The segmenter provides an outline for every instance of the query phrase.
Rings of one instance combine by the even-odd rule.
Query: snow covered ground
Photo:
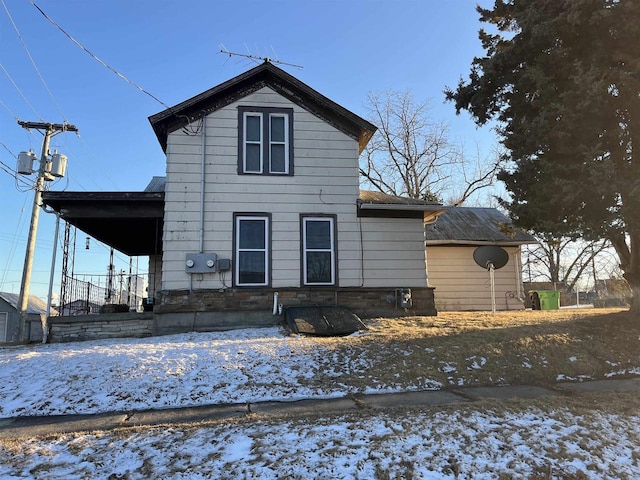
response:
[[[281,327],[213,333],[196,333],[138,339],[126,339],[0,348],[0,417],[96,413],[108,411],[125,411],[225,403],[242,403],[266,400],[293,400],[312,397],[343,397],[350,389],[340,382],[341,371],[358,368],[367,358],[352,358],[347,365],[335,365],[332,351],[337,344],[348,342],[346,338],[338,338],[320,344],[312,338],[290,335]],[[386,386],[371,386],[368,391],[388,391]],[[439,388],[440,384],[433,381],[432,388]]]
[[[407,410],[385,413],[370,411],[324,418],[268,420],[255,416],[220,424],[59,435],[49,438],[0,443],[0,478],[86,478],[125,479],[162,478],[215,479],[272,478],[370,479],[397,478],[435,479],[448,478],[640,478],[640,418],[637,400],[626,397],[632,408],[576,409],[561,407],[550,409],[533,405],[509,404],[494,408],[480,405],[449,406],[437,411]],[[341,381],[345,372],[353,375],[367,368],[371,360],[361,352],[347,359],[337,356],[336,349],[349,343],[349,337],[326,341],[290,335],[280,327],[216,333],[195,333],[143,339],[123,339],[64,344],[0,347],[0,417],[140,410],[178,406],[344,396],[355,389]],[[359,391],[378,392],[398,390],[397,386],[373,382],[359,387]],[[423,377],[407,388],[441,388],[438,381]],[[472,368],[483,369],[483,358],[475,358]]]
[[[563,407],[550,411],[537,408],[517,408],[509,404],[506,408],[482,409],[470,405],[438,412],[400,411],[394,413],[356,414],[326,418],[270,421],[248,418],[242,421],[195,428],[171,427],[89,434],[70,434],[48,439],[30,439],[0,447],[0,479],[77,479],[81,478],[104,479],[402,479],[632,479],[640,477],[638,442],[640,438],[640,415],[622,415],[594,410],[577,413]]]

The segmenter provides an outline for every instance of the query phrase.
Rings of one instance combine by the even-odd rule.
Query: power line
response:
[[[14,120],[18,120],[18,118],[9,108],[0,98],[0,105],[2,105],[6,110],[14,119]]]
[[[58,110],[62,116],[63,120],[66,122],[67,120],[60,106],[56,100],[44,79],[33,58],[9,11],[5,4],[4,0],[0,0],[5,11],[18,37],[34,68],[47,92]]]
[[[15,253],[17,245],[18,234],[21,229],[20,226],[22,222],[27,201],[27,197],[25,195],[25,201],[24,201],[22,209],[20,210],[20,214],[13,237],[9,251],[9,253],[5,270],[0,281],[0,287],[4,286],[7,276],[9,266],[13,260]]]
[[[17,156],[1,141],[0,140],[0,146],[1,144],[14,159],[17,159]]]
[[[76,45],[88,54],[95,60],[113,73],[133,86],[143,93],[147,95],[167,109],[171,109],[172,108],[134,82],[102,60],[84,46],[66,31],[43,11],[33,0],[29,0],[32,5],[54,26],[59,30]]]
[[[97,180],[105,179],[111,182],[111,183],[117,191],[118,187],[111,177],[103,162],[91,147],[86,143],[81,135],[76,135],[77,138],[86,151],[85,156],[90,155],[95,160],[91,162],[79,162],[75,163],[75,167],[88,174],[91,181],[97,188],[100,192],[104,190],[98,182]],[[64,148],[65,153],[69,158],[70,162],[74,158],[81,158],[79,156],[66,140],[66,137],[63,137],[59,144]],[[84,190],[88,190],[81,185],[73,175],[69,172],[69,178],[72,178]],[[99,175],[96,175],[95,168],[99,168]],[[87,167],[91,167],[88,171]]]
[[[22,92],[16,83],[3,65],[0,62],[0,67],[4,72],[7,77],[28,106],[29,106],[35,115],[42,120],[42,116],[37,112],[33,106]]]
[[[28,182],[23,178],[19,176],[13,168],[1,161],[0,162],[0,169],[4,171],[15,179],[17,184],[22,183],[24,187],[28,187],[29,189],[34,186]],[[17,159],[16,155],[0,140],[0,145],[15,159]]]

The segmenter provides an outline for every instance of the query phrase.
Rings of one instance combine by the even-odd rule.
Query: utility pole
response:
[[[33,263],[40,209],[42,201],[42,193],[46,176],[48,171],[48,155],[50,139],[57,134],[65,131],[77,132],[78,130],[76,126],[66,123],[60,124],[41,122],[30,122],[18,121],[19,125],[26,129],[35,129],[42,132],[44,136],[39,164],[38,174],[35,187],[35,191],[31,217],[29,233],[26,251],[18,306],[18,310],[20,314],[20,325],[19,338],[26,341],[26,316]],[[46,312],[47,317],[50,312]]]

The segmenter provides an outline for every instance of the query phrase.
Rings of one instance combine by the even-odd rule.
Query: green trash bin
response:
[[[559,304],[560,292],[556,290],[534,290],[529,292],[530,299],[533,310],[553,310],[559,308]]]

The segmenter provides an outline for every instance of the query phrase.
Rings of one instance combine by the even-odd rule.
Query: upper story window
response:
[[[264,107],[239,107],[238,157],[238,174],[293,175],[293,109]]]

